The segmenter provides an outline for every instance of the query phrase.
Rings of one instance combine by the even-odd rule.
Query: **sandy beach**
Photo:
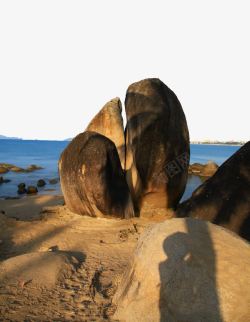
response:
[[[138,239],[143,230],[154,222],[160,221],[164,219],[160,215],[154,219],[136,218],[129,220],[94,218],[80,216],[70,212],[63,204],[63,196],[32,196],[26,198],[0,201],[0,250],[1,257],[0,278],[0,316],[6,321],[37,321],[41,320],[52,321],[88,321],[92,319],[95,321],[112,320],[112,315],[115,310],[111,303],[119,279],[132,255]]]

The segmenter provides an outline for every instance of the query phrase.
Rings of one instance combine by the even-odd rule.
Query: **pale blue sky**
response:
[[[121,1],[117,0],[67,1],[0,1],[0,101],[1,121],[0,134],[23,137],[29,139],[62,139],[74,136],[84,130],[90,120],[107,101],[119,95],[123,102],[128,84],[147,77],[158,77],[174,90],[181,102],[186,115],[192,140],[200,139],[249,140],[250,99],[249,86],[250,82],[249,15],[249,1],[197,1],[157,1]]]

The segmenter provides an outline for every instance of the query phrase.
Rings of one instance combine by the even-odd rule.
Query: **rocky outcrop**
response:
[[[0,166],[0,174],[4,174],[8,172],[9,171],[6,167]]]
[[[67,207],[73,212],[83,215],[88,215],[94,217],[108,216],[124,218],[129,218],[134,216],[133,207],[128,186],[121,165],[115,144],[108,138],[95,132],[85,131],[72,140],[62,154],[59,163],[59,169],[62,189]]]
[[[125,107],[127,116],[126,139],[126,163],[127,179],[133,198],[136,209],[142,214],[144,207],[151,208],[175,208],[182,195],[186,185],[188,175],[189,155],[189,134],[185,116],[180,103],[175,94],[162,82],[158,79],[146,79],[129,86],[126,96]]]
[[[64,160],[64,155],[68,155],[65,160],[73,160],[74,166],[74,171],[81,173],[81,164],[85,158],[84,154],[93,154],[92,158],[87,156],[90,169],[95,162],[99,166],[104,162],[102,170],[106,173],[107,156],[103,151],[109,151],[111,159],[115,159],[113,149],[103,138],[107,138],[113,142],[118,152],[121,164],[126,174],[126,189],[124,183],[121,184],[125,192],[124,200],[127,200],[127,184],[129,188],[133,202],[133,208],[130,200],[122,203],[126,210],[119,208],[117,217],[124,217],[124,213],[128,213],[127,206],[131,205],[128,209],[134,208],[137,216],[150,216],[161,213],[169,217],[169,209],[176,207],[185,189],[188,175],[188,169],[190,153],[189,148],[189,135],[185,116],[178,98],[165,84],[158,79],[146,79],[129,86],[126,96],[125,106],[127,117],[127,126],[124,134],[121,103],[118,97],[109,101],[93,119],[88,126],[85,132],[97,133],[103,136],[102,140],[92,134],[91,142],[98,139],[97,146],[100,145],[101,154],[104,158],[103,162],[94,156],[98,154],[96,148],[91,147],[91,151],[86,150],[87,145],[82,145],[81,140],[86,141],[82,133],[75,141],[81,148],[69,144],[70,148],[66,148],[65,152],[62,156],[61,166]],[[91,196],[89,201],[87,195],[94,193],[90,184],[84,187],[84,192],[79,190],[78,178],[73,172],[70,161],[65,161],[69,164],[60,173],[63,189],[69,208],[78,213],[97,216],[97,212],[114,215],[112,204],[117,202],[110,200],[114,194],[110,192],[117,190],[120,196],[119,187],[110,188],[110,183],[104,183],[103,178],[95,176],[99,186],[108,186],[107,192],[102,188],[98,196],[101,206],[101,212],[96,205],[96,197]],[[120,168],[116,160],[113,172],[113,176],[121,179]],[[93,209],[85,204],[95,205]],[[84,183],[88,176],[84,175]],[[70,176],[75,179],[70,180]]]
[[[9,169],[9,170],[13,172],[25,172],[27,171],[23,168],[16,166],[14,166]]]
[[[28,166],[26,170],[28,171],[26,172],[33,172],[34,171],[43,169],[43,167],[37,165],[31,164],[33,165]]]
[[[179,217],[190,217],[203,219],[225,227],[233,231],[242,237],[250,240],[250,141],[249,141],[221,166],[219,168],[213,177],[209,178],[208,180],[195,190],[190,199],[182,203],[178,208],[177,213]]]
[[[125,140],[122,114],[122,106],[121,102],[119,98],[115,98],[106,103],[105,105],[92,120],[85,131],[91,131],[99,133],[113,141],[117,149],[119,155],[122,168],[124,168],[125,156]]]
[[[155,225],[141,236],[133,259],[128,269],[125,273],[113,301],[117,308],[114,318],[120,321],[133,322],[151,322],[164,321],[173,322],[177,321],[182,322],[190,321],[195,322],[205,321],[222,322],[233,322],[249,321],[250,285],[250,246],[242,239],[223,228],[201,220],[189,219],[173,219]]]
[[[215,162],[210,161],[206,164],[195,163],[189,166],[189,174],[191,174],[203,177],[210,177],[215,174],[219,167]]]
[[[35,165],[31,165],[26,168],[22,168],[12,164],[4,163],[0,163],[0,173],[5,173],[9,171],[20,173],[31,172],[38,170],[43,169],[42,167]]]

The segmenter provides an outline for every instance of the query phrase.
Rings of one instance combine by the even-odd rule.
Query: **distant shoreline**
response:
[[[219,142],[213,141],[215,142],[211,142],[203,141],[205,142],[199,141],[191,141],[190,144],[201,145],[208,145],[227,146],[243,146],[247,141],[245,142],[241,141],[223,142]],[[0,141],[34,141],[53,142],[69,142],[73,139],[57,140],[50,140],[30,139],[14,138],[10,138],[4,137],[4,138],[0,136]]]
[[[203,145],[210,145],[225,146],[242,146],[247,142],[231,142],[233,143],[227,142],[210,142],[212,143],[208,142],[190,142],[190,144]]]

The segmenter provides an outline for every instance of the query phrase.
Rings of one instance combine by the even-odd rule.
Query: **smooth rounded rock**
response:
[[[123,172],[115,144],[108,138],[95,132],[87,132],[89,131],[80,134],[70,142],[62,154],[59,163],[59,167],[61,186],[66,205],[73,212],[83,215],[88,215],[94,217],[101,217],[105,216],[110,217],[129,218],[134,216],[133,206],[125,176]]]
[[[46,184],[45,180],[41,179],[40,178],[37,182],[37,187],[42,187],[46,185]]]
[[[27,194],[34,194],[38,193],[38,191],[37,187],[33,186],[28,186],[27,189]]]
[[[161,80],[152,78],[140,81],[129,86],[126,96],[125,105],[127,118],[126,137],[126,167],[127,179],[137,211],[141,214],[143,213],[142,208],[175,208],[184,192],[188,176],[189,154],[190,156],[189,143],[189,134],[185,116],[181,105],[174,92],[167,87]]]
[[[141,236],[133,259],[124,275],[112,303],[117,305],[117,310],[113,318],[120,321],[133,322],[161,322],[165,321],[172,322],[185,322],[189,321],[196,322],[235,322],[250,321],[249,309],[250,297],[250,245],[238,236],[223,228],[204,221],[187,218],[188,219],[172,219],[153,226]]]
[[[19,194],[23,194],[27,193],[26,184],[25,183],[21,183],[19,184],[18,185],[18,189],[17,193]]]

